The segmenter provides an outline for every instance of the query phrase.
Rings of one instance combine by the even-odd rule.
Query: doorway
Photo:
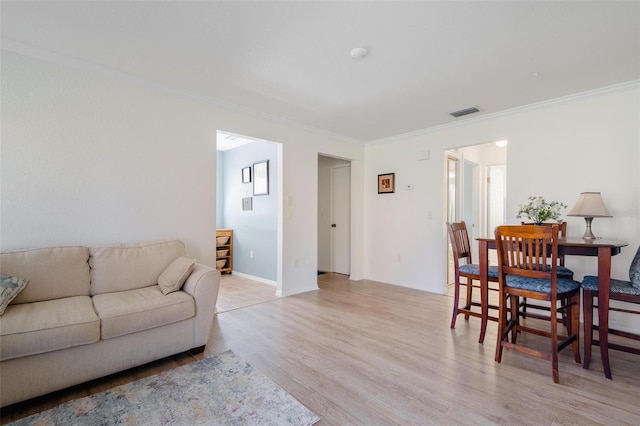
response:
[[[445,193],[447,210],[446,218],[447,222],[464,220],[467,225],[471,247],[472,257],[476,262],[478,258],[477,246],[474,242],[475,238],[491,234],[496,226],[507,222],[506,211],[506,166],[507,157],[505,144],[488,143],[467,147],[452,149],[445,152],[445,170],[447,174],[445,181],[446,187]],[[452,252],[450,242],[445,231],[446,245],[448,251],[447,262],[447,282],[450,286],[454,281]]]
[[[282,279],[281,274],[282,251],[279,239],[282,232],[283,221],[282,206],[282,144],[270,141],[218,130],[216,153],[216,228],[229,229],[233,231],[232,249],[227,251],[234,269],[225,270],[222,283],[233,281],[235,286],[244,286],[249,281],[268,285],[274,295],[281,294]],[[257,188],[256,171],[258,166],[262,166],[264,188]],[[243,282],[225,277],[244,278]],[[247,290],[243,295],[250,296]],[[240,302],[233,300],[234,305]]]
[[[330,272],[346,275],[350,275],[350,239],[351,231],[350,226],[351,216],[350,203],[351,195],[350,191],[351,185],[351,165],[350,161],[327,156],[319,155],[318,160],[318,226],[317,230],[318,240],[318,257],[317,261],[319,274]]]

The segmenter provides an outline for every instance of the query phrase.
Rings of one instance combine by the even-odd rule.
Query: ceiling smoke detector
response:
[[[352,49],[350,53],[353,58],[356,59],[361,59],[368,55],[368,50],[365,48],[361,47],[357,47],[357,48]]]
[[[472,114],[480,111],[480,109],[474,106],[475,107],[471,107],[456,111],[450,113],[450,115],[457,118],[466,115]]]

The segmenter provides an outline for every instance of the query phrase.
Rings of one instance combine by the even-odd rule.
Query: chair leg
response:
[[[452,318],[450,326],[451,330],[455,328],[456,321],[458,314],[459,295],[460,291],[460,286],[459,279],[460,278],[456,277],[456,281],[454,285],[454,292],[453,309]]]
[[[465,307],[470,310],[471,306],[472,298],[473,282],[474,281],[469,278],[467,278],[467,283],[466,290],[467,288],[466,297],[466,302]],[[465,320],[469,320],[469,314],[465,314]]]
[[[588,369],[590,364],[593,338],[593,304],[594,292],[588,290],[584,290],[583,293],[584,339],[584,355],[583,368]]]
[[[511,295],[509,296],[510,312],[510,321],[515,323],[511,330],[511,343],[515,344],[517,341],[517,336],[519,332],[518,326],[520,325],[520,298],[517,296]],[[527,300],[524,297],[523,300]]]
[[[498,328],[496,348],[495,359],[496,362],[500,363],[501,361],[503,350],[502,341],[504,340],[504,336],[507,326],[507,298],[506,294],[501,290],[499,295],[498,324]]]
[[[552,371],[553,379],[554,383],[559,383],[558,355],[558,323],[556,307],[557,306],[555,303],[551,303],[550,321],[551,323],[551,349],[552,367]]]
[[[482,316],[481,317],[481,326],[479,339],[479,343],[483,344],[485,338],[488,321],[489,309],[488,305],[489,291],[488,282],[483,286],[481,281],[480,291],[481,309]]]
[[[579,347],[579,322],[580,300],[580,295],[579,293],[570,299],[571,306],[566,319],[566,323],[568,330],[568,336],[575,335],[575,339],[572,343],[572,348],[575,362],[579,364],[581,363]]]

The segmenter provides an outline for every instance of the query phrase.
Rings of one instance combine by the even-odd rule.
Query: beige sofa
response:
[[[30,281],[8,306],[0,318],[0,406],[5,406],[189,350],[201,351],[207,343],[212,326],[220,279],[219,271],[197,263],[182,273],[181,279],[187,277],[181,289],[165,295],[158,284],[177,261],[185,257],[185,245],[179,241],[159,242],[129,245],[94,247],[60,247],[13,251],[0,254],[0,274],[26,278]]]

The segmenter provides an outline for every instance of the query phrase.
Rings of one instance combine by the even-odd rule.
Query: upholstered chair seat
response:
[[[533,278],[513,275],[506,275],[506,282],[509,287],[526,290],[549,294],[551,291],[550,281],[546,279]],[[565,293],[574,291],[580,288],[580,282],[569,279],[557,278],[557,293]]]
[[[464,264],[459,266],[459,271],[464,274],[475,275],[480,275],[480,268],[478,264]],[[499,270],[497,266],[489,266],[488,271],[488,277],[498,279],[499,274]]]
[[[572,279],[574,274],[573,271],[563,266],[559,265],[557,267],[557,276],[560,278],[565,278]],[[550,267],[547,269],[550,270]]]
[[[628,295],[640,296],[640,288],[637,288],[631,285],[632,282],[621,280],[610,278],[610,293]],[[585,276],[582,283],[583,290],[598,291],[598,276]]]

